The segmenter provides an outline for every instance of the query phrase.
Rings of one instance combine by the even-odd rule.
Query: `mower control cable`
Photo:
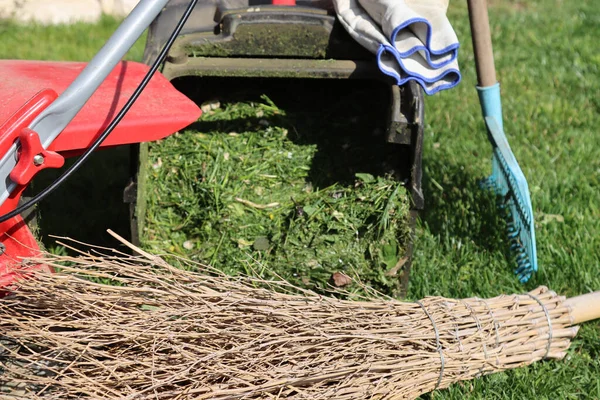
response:
[[[155,61],[154,61],[149,70],[126,103],[104,131],[93,143],[64,173],[48,186],[35,196],[9,213],[0,216],[0,223],[5,221],[18,215],[37,204],[53,192],[78,170],[89,158],[94,151],[103,143],[121,121],[141,94],[153,76],[165,59],[169,51],[192,12],[198,0],[191,0],[185,11],[174,30]]]

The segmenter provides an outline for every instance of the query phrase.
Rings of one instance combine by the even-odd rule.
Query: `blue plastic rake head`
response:
[[[486,87],[477,87],[480,101],[488,132],[488,138],[493,147],[492,174],[486,182],[501,198],[499,207],[506,212],[510,249],[516,256],[517,267],[515,272],[521,282],[527,282],[534,272],[538,270],[533,213],[527,181],[513,154],[503,129],[500,90],[499,84]]]

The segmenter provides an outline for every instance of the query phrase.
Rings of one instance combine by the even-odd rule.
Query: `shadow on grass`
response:
[[[497,207],[497,199],[494,193],[481,187],[480,183],[484,177],[478,176],[466,165],[460,164],[450,161],[450,157],[444,157],[443,152],[435,152],[441,155],[436,157],[432,154],[424,156],[424,165],[423,188],[425,199],[425,209],[421,216],[423,223],[427,226],[431,233],[441,238],[443,243],[448,243],[459,240],[472,242],[478,247],[486,251],[500,250],[509,258],[509,244],[506,233],[506,223]]]
[[[202,132],[217,131],[232,131],[261,129],[266,124],[286,127],[289,132],[288,137],[295,143],[301,145],[316,145],[316,151],[307,178],[315,187],[324,188],[336,183],[348,186],[354,185],[356,173],[366,173],[376,176],[390,175],[401,181],[407,180],[410,173],[410,148],[387,143],[384,136],[388,108],[389,88],[378,81],[305,79],[292,80],[231,78],[225,79],[204,79],[199,86],[197,78],[187,77],[174,80],[175,86],[199,103],[216,97],[222,103],[245,101],[261,101],[260,96],[265,94],[282,110],[288,114],[269,118],[248,118],[214,122],[201,121],[189,127]]]
[[[91,244],[111,247],[115,246],[115,241],[105,230],[110,229],[125,237],[129,237],[129,206],[123,202],[123,190],[129,178],[129,149],[127,145],[119,148],[103,150],[96,153],[68,180],[37,206],[36,223],[40,240],[48,250],[56,246],[56,240],[48,235],[65,236]],[[73,163],[74,159],[69,159],[62,170],[44,170],[33,182],[30,193],[35,194],[55,180],[69,166]]]

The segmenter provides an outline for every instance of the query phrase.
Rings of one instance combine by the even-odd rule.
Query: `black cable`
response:
[[[73,165],[68,168],[64,173],[51,184],[31,199],[14,210],[4,215],[0,216],[0,223],[5,221],[13,217],[34,206],[53,192],[73,174],[79,169],[79,168],[104,141],[120,122],[130,109],[143,91],[160,65],[166,57],[170,49],[190,15],[198,0],[191,0],[188,6],[158,57],[152,65],[150,69],[127,102],[105,130]]]

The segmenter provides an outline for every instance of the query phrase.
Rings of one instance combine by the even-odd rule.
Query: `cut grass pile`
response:
[[[343,275],[357,278],[390,295],[395,293],[409,233],[408,221],[409,199],[403,184],[388,176],[374,176],[368,173],[356,173],[352,184],[334,183],[324,187],[315,186],[308,177],[318,145],[298,143],[292,140],[295,116],[289,117],[264,95],[261,102],[230,103],[205,114],[200,121],[212,124],[209,131],[188,130],[150,145],[146,184],[148,200],[143,245],[155,251],[169,250],[207,263],[228,273],[260,274],[264,278],[282,277],[296,284],[318,290],[331,284],[346,285]]]

